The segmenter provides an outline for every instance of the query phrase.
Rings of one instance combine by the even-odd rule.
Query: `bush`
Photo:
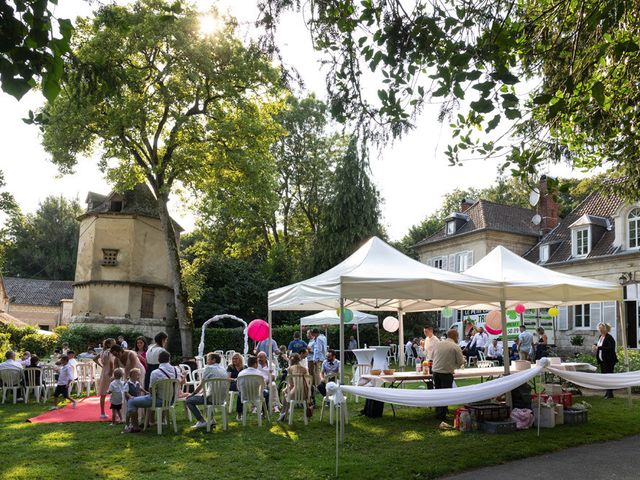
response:
[[[0,333],[0,361],[4,361],[5,356],[6,352],[10,350],[10,335],[7,333]]]
[[[573,346],[583,346],[584,342],[584,336],[580,335],[575,335],[570,337],[570,344]]]
[[[34,333],[32,334],[28,334],[23,337],[19,345],[19,350],[22,352],[27,351],[40,357],[49,356],[53,354],[57,341],[57,335],[47,335]]]
[[[74,326],[70,327],[62,326],[54,330],[58,338],[57,342],[60,347],[64,343],[68,344],[70,349],[79,352],[84,352],[90,347],[100,346],[105,338],[116,338],[120,335],[123,335],[132,349],[135,339],[139,336],[144,336],[140,332],[133,330],[123,330],[118,327],[112,327],[104,329],[95,329],[85,326]]]
[[[20,347],[23,337],[28,335],[37,334],[37,328],[29,326],[27,327],[17,327],[13,325],[0,325],[0,333],[4,333],[9,335],[10,348],[17,351]]]

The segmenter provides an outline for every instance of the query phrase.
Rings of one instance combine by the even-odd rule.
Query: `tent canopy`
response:
[[[506,308],[512,308],[518,303],[525,303],[528,308],[542,308],[560,305],[580,304],[604,301],[615,301],[622,300],[622,288],[616,283],[606,282],[557,272],[530,262],[502,246],[498,246],[473,266],[464,272],[466,274],[501,284],[500,294],[491,302],[472,303],[456,302],[449,305],[457,307],[492,309],[500,307],[500,302],[504,300]]]
[[[501,291],[500,285],[495,282],[430,267],[403,254],[376,237],[372,237],[360,248],[341,263],[321,274],[306,280],[270,291],[268,304],[270,311],[285,310],[314,310],[335,309],[340,307],[340,299],[344,297],[346,307],[365,310],[404,311],[422,311],[436,309],[453,301],[478,302],[489,302],[498,298]]]
[[[325,310],[315,314],[307,316],[301,318],[301,325],[304,326],[329,325],[340,325],[340,318],[336,311],[337,310]],[[377,316],[361,312],[356,310],[352,310],[353,316],[352,320],[349,322],[343,322],[347,325],[374,324],[378,322],[378,318]]]

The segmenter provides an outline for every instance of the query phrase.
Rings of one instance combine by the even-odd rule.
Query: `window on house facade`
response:
[[[573,231],[573,240],[572,244],[573,256],[577,257],[584,256],[588,255],[590,249],[589,240],[589,227],[585,228],[579,229]]]
[[[112,212],[121,212],[123,209],[123,201],[121,200],[113,200],[110,202],[109,211]]]
[[[458,252],[460,253],[455,254],[455,266],[454,271],[458,272],[462,272],[466,270],[472,266],[473,262],[473,252],[471,251]]]
[[[590,304],[585,304],[581,305],[574,305],[574,328],[581,329],[589,329],[591,325],[591,319]]]
[[[444,267],[444,262],[442,257],[436,257],[433,261],[433,267],[440,269],[443,269]]]
[[[118,254],[119,250],[115,249],[103,249],[103,256],[102,265],[105,266],[116,266],[118,263]]]
[[[455,220],[451,221],[448,221],[446,225],[446,231],[447,235],[451,235],[455,233],[456,229],[456,224]]]
[[[142,288],[141,305],[141,318],[153,318],[153,310],[155,293],[153,288]]]
[[[629,242],[628,244],[629,248],[640,248],[640,208],[635,208],[629,212],[628,219],[628,234]]]
[[[548,245],[542,245],[539,250],[539,254],[540,262],[543,263],[547,262],[549,260],[550,252],[550,246]]]

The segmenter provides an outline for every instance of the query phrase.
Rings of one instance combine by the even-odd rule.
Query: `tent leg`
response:
[[[510,374],[510,368],[509,351],[507,331],[506,310],[506,305],[505,301],[501,301],[500,304],[501,318],[502,330],[503,352],[504,375],[506,376]],[[507,405],[512,406],[511,392],[506,392],[506,399]]]
[[[401,371],[404,371],[405,363],[405,356],[404,335],[404,331],[403,318],[404,312],[399,308],[397,312],[398,313],[399,327],[399,343],[398,347],[399,359],[399,367]]]
[[[629,364],[628,349],[627,330],[626,313],[625,308],[624,301],[618,301],[617,304],[618,310],[618,314],[620,318],[620,323],[622,342],[623,344],[625,369],[628,373],[630,370]],[[627,390],[628,404],[630,408],[632,405],[632,400],[631,387],[628,387]]]
[[[378,340],[378,345],[382,345],[380,337],[380,330],[379,319],[378,322],[376,324]]]
[[[359,349],[360,347],[360,342],[359,329],[359,325],[356,325],[357,329],[357,343]]]
[[[339,334],[340,350],[340,366],[341,364],[340,373],[340,384],[344,386],[344,373],[345,369],[344,364],[345,360],[344,329],[344,298],[340,297],[340,330]]]
[[[267,351],[268,357],[268,364],[271,369],[273,367],[272,362],[272,311],[268,310],[269,335],[268,352]]]

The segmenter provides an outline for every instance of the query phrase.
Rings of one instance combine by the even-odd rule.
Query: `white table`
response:
[[[388,353],[391,347],[387,346],[372,346],[369,347],[375,350],[373,357],[373,369],[377,369],[384,370],[388,369]]]
[[[357,361],[357,364],[366,364],[370,365],[374,357],[376,350],[372,348],[368,348],[366,349],[353,349],[352,351],[356,357]]]

